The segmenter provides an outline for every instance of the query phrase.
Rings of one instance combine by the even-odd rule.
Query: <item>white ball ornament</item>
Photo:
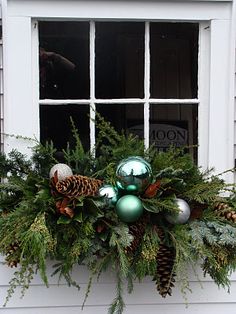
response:
[[[175,201],[176,205],[178,206],[179,212],[177,213],[166,214],[165,217],[168,222],[172,224],[182,224],[186,223],[189,219],[190,218],[191,210],[188,204],[185,200],[177,198]]]
[[[72,169],[67,165],[63,163],[57,163],[59,164],[55,164],[50,170],[49,174],[50,180],[54,175],[57,170],[57,172],[58,180],[61,181],[67,178],[68,177],[73,175]]]

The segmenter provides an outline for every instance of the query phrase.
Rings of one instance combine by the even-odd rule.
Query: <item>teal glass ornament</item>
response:
[[[130,193],[141,193],[149,186],[152,181],[152,170],[150,164],[145,160],[141,157],[137,156],[133,156],[128,158],[121,161],[117,167],[116,171],[117,181],[117,187],[122,190],[126,191]]]
[[[128,223],[136,221],[142,214],[143,212],[143,206],[141,201],[137,196],[133,195],[126,195],[124,196],[123,196],[117,201],[116,206],[116,211],[119,218],[124,222]]]
[[[99,190],[98,194],[100,195],[98,196],[104,197],[104,199],[108,206],[114,206],[116,203],[118,199],[118,190],[117,188],[107,184],[107,185],[102,186]]]
[[[176,200],[175,198],[175,202],[179,210],[179,212],[177,213],[166,214],[165,217],[168,222],[172,224],[184,224],[189,220],[191,212],[191,210],[188,204],[185,200],[177,198]]]

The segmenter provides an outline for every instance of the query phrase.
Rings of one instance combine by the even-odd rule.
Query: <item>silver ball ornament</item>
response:
[[[128,158],[121,161],[117,167],[116,173],[117,179],[117,187],[122,190],[132,193],[142,192],[149,186],[152,181],[152,170],[150,164],[145,160],[141,157],[137,156],[133,156]]]
[[[102,186],[99,190],[98,194],[100,195],[98,196],[104,197],[105,200],[109,206],[111,206],[115,204],[117,202],[118,198],[118,192],[117,188],[107,184],[107,185]]]
[[[165,217],[168,222],[172,224],[183,224],[187,222],[190,216],[191,212],[191,210],[188,204],[185,200],[177,198],[176,200],[175,198],[175,202],[179,209],[179,211],[178,213],[166,214]]]
[[[60,181],[66,179],[68,177],[73,175],[72,169],[67,165],[63,163],[57,163],[59,164],[55,164],[50,170],[49,174],[50,180],[54,175],[57,170],[58,180]]]

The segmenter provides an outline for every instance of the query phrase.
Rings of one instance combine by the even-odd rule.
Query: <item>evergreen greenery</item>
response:
[[[144,229],[135,231],[134,225],[120,221],[113,206],[109,206],[103,197],[82,195],[73,199],[74,216],[64,215],[58,211],[56,204],[63,197],[53,195],[48,175],[51,167],[57,163],[56,151],[52,143],[38,144],[34,148],[30,160],[14,149],[7,157],[3,152],[0,156],[0,173],[1,177],[0,192],[0,253],[6,256],[6,265],[18,267],[10,283],[6,303],[18,285],[22,286],[22,295],[29,286],[35,272],[39,272],[45,285],[48,285],[47,272],[47,258],[56,260],[54,273],[65,279],[69,285],[80,288],[71,276],[72,267],[77,264],[86,264],[92,273],[85,298],[87,298],[94,276],[99,276],[103,271],[112,270],[117,274],[117,292],[108,312],[121,314],[125,306],[122,296],[125,282],[128,282],[128,291],[132,292],[134,279],[142,280],[146,275],[157,279],[157,254],[161,245],[171,249],[174,253],[173,267],[172,271],[182,282],[182,290],[184,294],[189,290],[188,280],[185,269],[190,265],[194,268],[197,262],[200,262],[204,273],[210,275],[218,286],[229,287],[229,276],[236,267],[236,224],[219,214],[216,209],[218,203],[222,202],[232,210],[236,207],[234,193],[229,197],[221,196],[231,187],[218,176],[212,175],[210,171],[204,173],[194,164],[190,155],[186,154],[180,149],[171,148],[166,152],[158,152],[152,147],[145,151],[143,141],[132,135],[118,134],[112,126],[97,114],[96,118],[98,131],[96,150],[97,157],[84,149],[72,120],[72,133],[75,139],[73,148],[69,144],[63,152],[65,162],[73,169],[73,173],[100,179],[106,184],[116,185],[116,166],[122,159],[132,156],[141,156],[151,164],[155,181],[160,181],[160,187],[154,197],[148,199],[144,194],[139,195],[144,208],[144,214],[137,223]],[[186,200],[192,209],[192,215],[186,224],[172,225],[165,220],[165,213],[177,213],[178,209],[174,201],[176,197]]]

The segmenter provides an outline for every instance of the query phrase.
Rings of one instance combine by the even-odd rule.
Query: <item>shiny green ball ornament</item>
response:
[[[117,187],[120,189],[125,191],[129,193],[140,193],[144,191],[148,187],[152,181],[152,170],[150,164],[145,160],[141,157],[137,156],[133,156],[128,158],[121,161],[118,166],[116,171],[117,181]]]
[[[102,186],[99,190],[99,193],[98,191],[99,196],[104,197],[104,199],[108,206],[112,206],[115,205],[118,199],[118,190],[117,188],[107,184],[107,185]]]
[[[133,195],[126,195],[122,197],[121,197],[116,204],[116,211],[119,218],[124,222],[128,223],[136,221],[142,214],[143,212],[143,206],[141,200],[137,197]]]

